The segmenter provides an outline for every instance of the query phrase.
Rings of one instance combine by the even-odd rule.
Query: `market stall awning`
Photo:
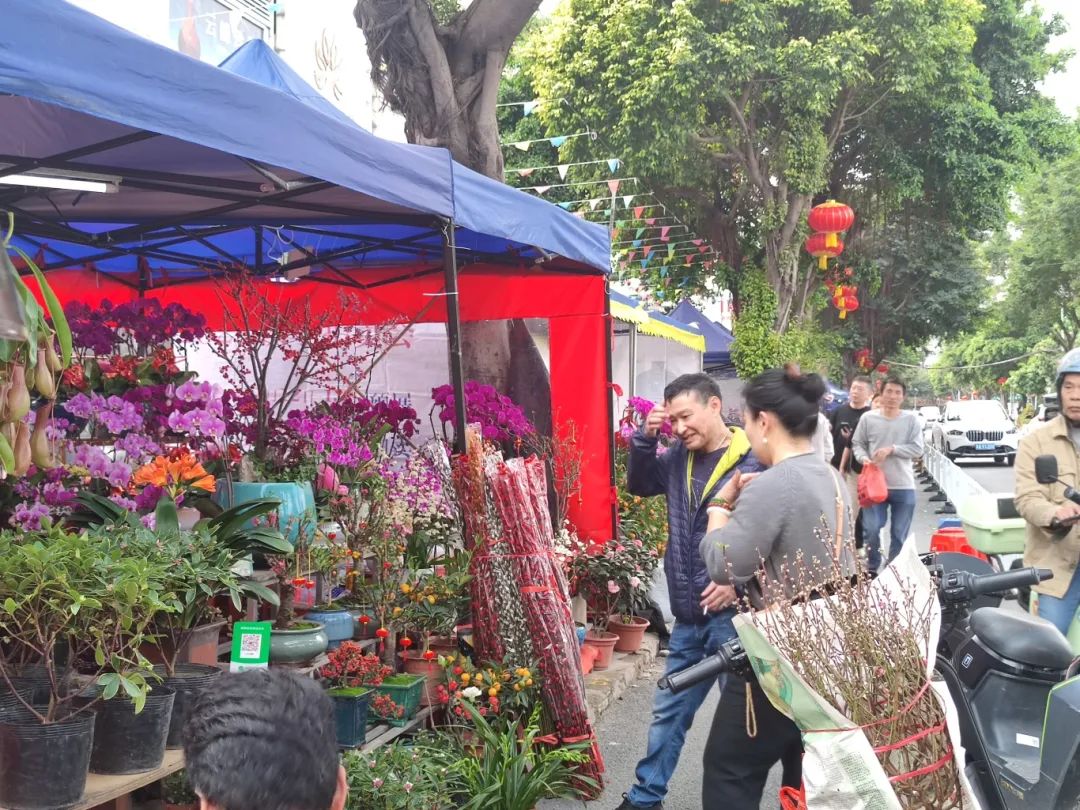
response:
[[[657,311],[648,311],[637,299],[612,290],[610,294],[611,315],[621,321],[634,324],[641,333],[664,338],[675,341],[699,352],[706,352],[706,339],[697,328],[680,322]]]
[[[705,355],[704,360],[706,367],[726,365],[731,362],[730,349],[735,336],[723,326],[713,321],[706,316],[688,300],[683,300],[669,315],[677,322],[696,327],[704,337],[705,345]]]

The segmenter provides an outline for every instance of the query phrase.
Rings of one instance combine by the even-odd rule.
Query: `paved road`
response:
[[[1014,491],[1014,468],[1004,465],[999,465],[992,461],[970,460],[958,460],[958,465],[964,472],[970,475],[990,492],[997,493],[1010,493]]]

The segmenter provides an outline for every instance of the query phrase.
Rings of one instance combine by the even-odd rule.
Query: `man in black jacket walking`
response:
[[[664,390],[664,403],[649,414],[644,427],[631,438],[627,490],[636,496],[667,496],[669,540],[665,557],[665,571],[675,624],[670,638],[666,672],[685,669],[717,651],[722,644],[736,634],[732,624],[736,594],[733,588],[712,583],[698,548],[708,524],[706,506],[735,471],[756,472],[762,468],[750,451],[749,441],[741,430],[724,425],[721,393],[715,381],[705,374],[687,374],[676,379]],[[713,682],[706,682],[678,694],[657,690],[645,756],[636,768],[636,782],[618,809],[661,808],[690,726]],[[658,446],[659,431],[668,419],[679,442],[665,451]]]

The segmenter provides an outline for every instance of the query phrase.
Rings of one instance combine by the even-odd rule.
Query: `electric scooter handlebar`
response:
[[[724,672],[742,673],[749,670],[749,664],[745,651],[737,637],[724,643],[718,652],[687,668],[666,675],[658,681],[658,688],[676,694],[704,681],[711,679]]]
[[[962,570],[945,572],[941,574],[938,587],[940,600],[944,603],[960,604],[972,601],[982,595],[998,593],[1021,587],[1027,587],[1052,578],[1053,574],[1052,570],[1029,567],[991,574],[976,574]]]

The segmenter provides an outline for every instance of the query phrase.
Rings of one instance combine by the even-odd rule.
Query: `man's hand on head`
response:
[[[656,437],[659,433],[668,416],[666,407],[662,405],[657,405],[648,413],[644,426],[644,432],[646,436],[652,437]]]

